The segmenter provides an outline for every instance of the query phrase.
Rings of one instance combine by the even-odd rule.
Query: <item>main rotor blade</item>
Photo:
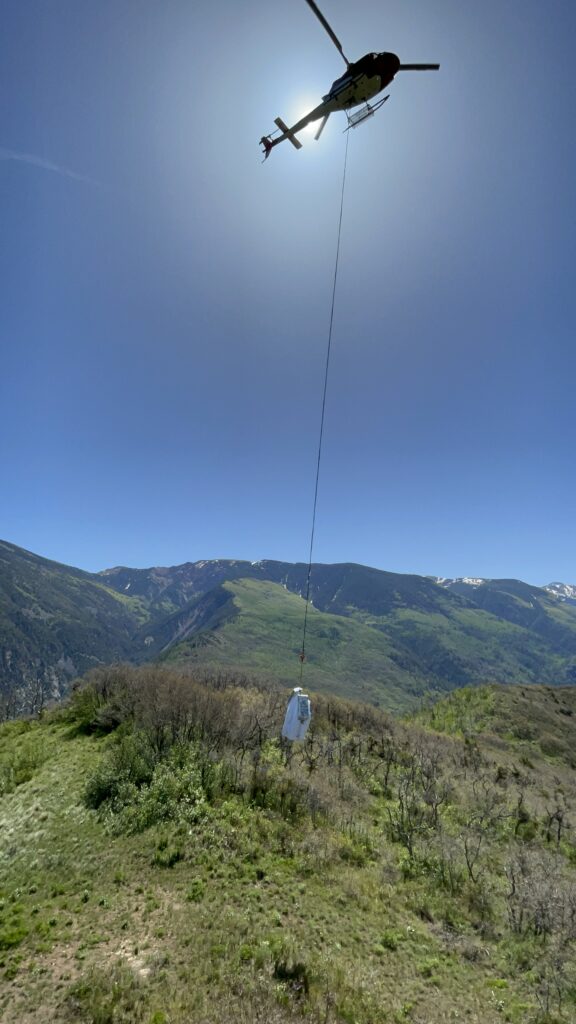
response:
[[[440,64],[401,64],[399,70],[440,70]]]
[[[341,44],[328,22],[318,7],[314,0],[306,0],[309,6],[315,14],[337,48],[345,62],[348,67],[350,62],[349,62],[343,51]]]

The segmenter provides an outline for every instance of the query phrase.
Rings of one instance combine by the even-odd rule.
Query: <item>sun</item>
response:
[[[292,124],[296,123],[318,105],[318,99],[303,96],[298,98],[292,106],[293,113],[293,117],[290,123]],[[313,135],[317,130],[319,122],[315,121],[308,125],[297,134],[305,135]]]

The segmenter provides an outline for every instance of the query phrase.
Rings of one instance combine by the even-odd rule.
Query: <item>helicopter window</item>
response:
[[[345,74],[340,78],[334,81],[332,85],[330,90],[330,94],[336,93],[342,90],[352,79],[349,74]]]

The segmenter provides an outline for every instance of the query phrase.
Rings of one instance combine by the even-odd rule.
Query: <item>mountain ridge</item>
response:
[[[246,672],[259,671],[288,683],[297,676],[308,565],[274,560],[204,559],[175,566],[140,569],[118,566],[94,574],[43,558],[7,542],[0,542],[0,698],[5,714],[36,710],[48,700],[61,699],[75,678],[94,666],[121,660],[140,663],[160,658],[195,666],[223,664]],[[399,709],[430,693],[442,693],[464,685],[498,682],[569,684],[576,682],[576,604],[570,601],[570,584],[554,584],[560,594],[516,580],[445,579],[392,572],[354,563],[316,564],[312,566],[307,675],[311,685]]]

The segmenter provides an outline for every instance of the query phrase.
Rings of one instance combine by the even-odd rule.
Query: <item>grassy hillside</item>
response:
[[[369,601],[374,611],[348,606],[347,614],[331,614],[312,608],[309,615],[307,677],[316,689],[373,702],[394,711],[413,707],[423,695],[441,692],[471,683],[560,682],[563,662],[540,636],[448,595],[436,586],[440,599],[435,606],[422,610],[397,598],[384,615],[384,606]],[[217,588],[222,599],[215,603],[213,591],[207,599],[197,599],[189,608],[171,619],[169,629],[159,636],[175,635],[176,620],[188,638],[168,645],[165,657],[172,663],[199,663],[241,667],[248,671],[258,671],[289,683],[297,678],[304,609],[304,600],[281,585],[257,580],[239,580]]]
[[[503,739],[510,753],[535,762],[548,758],[556,759],[576,771],[576,687],[550,688],[539,686],[505,688],[492,686],[479,688],[470,688],[454,693],[447,699],[439,701],[427,710],[421,711],[414,717],[420,722],[440,732],[466,737],[481,737],[484,748],[501,749]]]
[[[14,721],[0,729],[0,1020],[22,1024],[185,1024],[311,1021],[324,1024],[439,1024],[450,1021],[568,1024],[575,1019],[576,839],[571,818],[576,789],[571,759],[574,742],[572,693],[492,688],[456,695],[426,714],[434,726],[397,721],[373,708],[315,696],[313,726],[306,743],[290,751],[278,741],[285,695],[219,675],[209,685],[167,670],[122,668],[96,672],[68,707],[37,722]],[[544,745],[536,724],[533,737],[505,736],[529,721],[543,724],[558,746]]]
[[[459,581],[450,583],[450,592],[459,594],[479,608],[542,637],[545,641],[553,645],[559,654],[567,654],[573,658],[576,671],[576,606],[568,601],[562,601],[545,589],[529,585],[520,580],[503,580],[487,580],[478,585],[472,585]]]
[[[166,660],[173,664],[192,663],[243,669],[295,685],[299,675],[299,654],[301,650],[304,600],[278,584],[249,580],[223,584],[222,590],[228,597],[228,610],[220,622],[211,622],[212,630],[208,635],[202,631],[167,651]],[[313,608],[309,610],[306,673],[307,685],[324,692],[354,696],[392,709],[401,710],[417,700],[420,680],[413,680],[396,666],[392,658],[394,648],[382,633],[352,618],[325,614]]]

